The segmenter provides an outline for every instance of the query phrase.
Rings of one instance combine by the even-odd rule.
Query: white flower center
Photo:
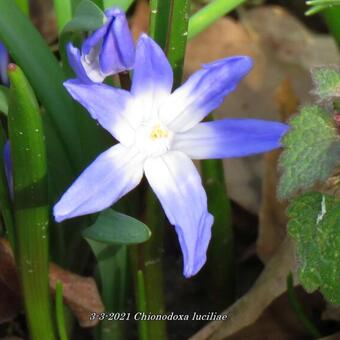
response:
[[[138,149],[145,155],[154,157],[159,156],[165,153],[170,149],[173,136],[173,132],[159,122],[155,121],[148,121],[150,122],[143,123],[139,126],[136,132],[135,144]]]

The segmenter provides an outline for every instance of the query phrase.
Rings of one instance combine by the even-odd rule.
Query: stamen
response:
[[[168,131],[164,130],[163,131],[161,127],[158,123],[153,129],[150,135],[150,136],[152,140],[156,140],[160,138],[164,138],[168,137]]]

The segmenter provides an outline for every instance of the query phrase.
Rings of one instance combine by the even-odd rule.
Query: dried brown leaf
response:
[[[287,237],[277,251],[277,253],[270,259],[262,273],[248,293],[242,297],[234,304],[222,313],[229,316],[226,321],[215,321],[210,323],[192,337],[191,340],[220,340],[228,338],[242,329],[251,325],[258,319],[269,305],[286,290],[286,279],[289,272],[295,273],[295,261],[294,248],[291,240]]]
[[[16,317],[22,310],[22,306],[19,285],[12,252],[8,241],[4,239],[0,239],[0,302],[0,324],[10,321]]]
[[[280,244],[285,239],[286,231],[287,217],[285,213],[287,202],[278,201],[276,190],[279,178],[277,167],[281,150],[275,150],[264,155],[264,174],[262,184],[262,198],[260,210],[260,223],[259,234],[257,242],[257,251],[259,256],[263,262],[267,262],[269,258],[273,255]],[[299,101],[294,91],[290,78],[286,77],[281,83],[276,92],[275,99],[277,103],[279,113],[282,121],[287,121],[292,115],[296,113],[298,109]]]
[[[85,327],[93,327],[98,323],[98,319],[90,320],[89,316],[91,312],[100,313],[104,311],[104,306],[102,302],[94,279],[89,277],[83,277],[63,269],[57,265],[51,263],[49,273],[51,291],[55,292],[56,283],[61,280],[63,288],[64,301],[70,308],[78,319],[80,326]]]
[[[55,293],[56,282],[60,281],[63,286],[64,301],[74,313],[79,322],[80,326],[85,327],[93,327],[99,322],[98,319],[92,320],[89,319],[89,314],[93,312],[100,313],[104,311],[104,307],[94,279],[90,277],[84,277],[73,273],[63,269],[58,265],[50,263],[49,274],[51,292]],[[7,240],[0,238],[0,323],[11,319],[17,315],[21,310],[21,299],[20,288],[13,255],[11,248]]]

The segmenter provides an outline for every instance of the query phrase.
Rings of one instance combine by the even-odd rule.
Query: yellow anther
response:
[[[161,126],[158,123],[153,129],[150,135],[151,139],[154,140],[161,138],[168,137],[168,132],[166,130],[162,130]]]

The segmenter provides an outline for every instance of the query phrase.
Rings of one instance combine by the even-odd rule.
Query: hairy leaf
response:
[[[312,292],[319,288],[324,295],[331,303],[340,304],[340,244],[339,221],[340,223],[340,201],[331,196],[313,192],[304,194],[293,200],[288,209],[288,214],[291,220],[288,225],[288,229],[289,233],[296,241],[299,266],[298,270],[299,280],[308,292]]]
[[[291,127],[290,131],[284,136],[282,143],[285,149],[280,158],[280,166],[282,171],[282,175],[279,183],[278,194],[280,198],[286,198],[292,195],[296,191],[300,189],[307,189],[313,185],[317,180],[325,180],[330,174],[333,168],[339,159],[340,151],[340,139],[330,114],[323,109],[315,105],[303,107],[300,113],[291,119],[290,123]]]
[[[340,72],[334,68],[324,67],[316,67],[312,72],[312,76],[314,83],[315,88],[314,91],[322,100],[334,97],[340,97]]]

